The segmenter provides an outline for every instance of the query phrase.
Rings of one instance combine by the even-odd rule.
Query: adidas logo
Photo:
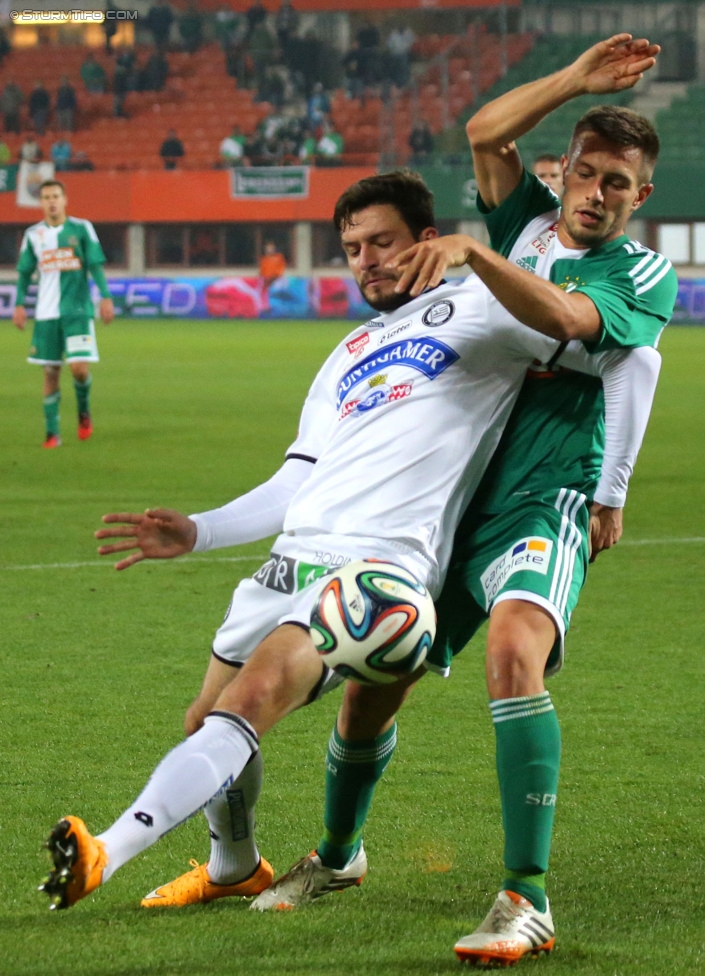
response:
[[[520,267],[532,273],[535,273],[538,259],[538,256],[530,256],[516,259],[516,264]]]

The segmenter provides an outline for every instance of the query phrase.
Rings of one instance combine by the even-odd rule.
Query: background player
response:
[[[561,667],[563,637],[584,578],[588,555],[588,498],[600,498],[593,526],[596,552],[620,539],[621,513],[630,464],[620,473],[602,454],[600,431],[604,406],[600,386],[569,374],[558,374],[559,354],[538,381],[527,381],[501,446],[456,543],[456,558],[439,604],[439,633],[428,661],[444,669],[490,612],[486,672],[497,741],[497,758],[506,839],[504,888],[478,933],[461,940],[455,949],[461,958],[512,962],[534,949],[553,947],[553,924],[544,889],[551,840],[560,758],[560,731],[543,676]],[[498,299],[521,319],[564,339],[579,336],[600,349],[625,343],[653,347],[672,312],[678,283],[669,261],[628,239],[623,228],[652,190],[650,181],[659,141],[648,121],[626,110],[608,108],[592,111],[578,123],[565,165],[566,192],[560,218],[552,192],[524,171],[513,141],[559,104],[584,91],[609,91],[632,85],[652,63],[658,48],[620,35],[593,47],[565,71],[509,93],[484,107],[468,124],[481,198],[496,254],[467,237],[445,238],[416,247],[389,264],[407,269],[397,287],[416,293],[436,283],[449,265],[470,264]],[[325,829],[317,854],[304,859],[254,904],[261,909],[291,906],[343,885],[351,865],[364,874],[361,833],[373,788],[392,754],[393,706],[403,700],[403,689],[365,689],[349,685],[329,750]],[[650,405],[650,395],[636,406],[643,432]],[[604,481],[595,493],[602,461]]]
[[[550,153],[545,153],[536,157],[532,166],[532,172],[540,179],[549,186],[560,200],[563,192],[563,171],[561,157]]]
[[[99,361],[88,278],[89,272],[101,292],[100,317],[107,324],[114,319],[114,309],[103,268],[106,259],[93,226],[88,220],[67,217],[67,199],[63,183],[49,179],[40,186],[39,200],[45,219],[28,228],[24,235],[17,267],[19,274],[16,305],[13,314],[13,324],[24,331],[27,318],[25,306],[26,293],[33,274],[38,268],[39,282],[35,313],[35,324],[28,361],[44,366],[43,396],[46,428],[45,449],[61,446],[59,421],[60,391],[60,370],[65,357],[73,376],[78,412],[78,438],[85,441],[93,434],[90,407],[91,377],[89,363]]]

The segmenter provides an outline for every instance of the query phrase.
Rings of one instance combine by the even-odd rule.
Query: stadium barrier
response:
[[[167,275],[144,277],[112,277],[107,280],[115,303],[117,315],[132,318],[184,318],[285,319],[328,319],[337,318],[364,321],[375,314],[362,298],[353,278],[338,276],[318,278],[283,276],[267,287],[259,277],[212,276],[192,277]],[[705,278],[679,280],[678,298],[672,322],[676,324],[705,325]],[[0,318],[10,319],[16,301],[17,281],[0,280]],[[36,298],[36,285],[30,285],[26,306],[32,316]],[[97,305],[100,296],[96,287],[92,285],[92,295]]]
[[[285,276],[275,280],[268,288],[260,277],[205,276],[201,277],[154,276],[135,278],[109,278],[108,282],[118,315],[134,318],[158,318],[321,319],[337,318],[363,321],[372,317],[375,313],[362,298],[353,279],[339,276],[320,278]],[[16,282],[0,281],[0,318],[10,318],[16,300]],[[36,297],[36,285],[31,285],[28,293],[26,306],[29,314],[33,314]],[[100,298],[97,288],[92,284],[92,295],[96,304]]]

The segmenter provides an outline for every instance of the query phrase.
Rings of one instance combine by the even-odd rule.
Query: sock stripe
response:
[[[538,695],[521,697],[514,699],[503,699],[490,702],[490,708],[494,724],[511,720],[535,716],[547,713],[554,710],[548,690]]]
[[[217,718],[222,719],[237,727],[243,734],[253,754],[257,752],[259,748],[259,740],[257,734],[250,724],[243,718],[236,714],[225,711],[216,710],[209,713],[203,721],[207,723],[210,718]]]
[[[376,762],[385,759],[392,754],[396,746],[397,739],[396,724],[390,730],[391,736],[388,732],[379,743],[377,739],[371,745],[366,744],[361,748],[354,743],[345,742],[339,738],[336,729],[331,735],[328,746],[331,757],[337,762],[359,763],[359,764]]]

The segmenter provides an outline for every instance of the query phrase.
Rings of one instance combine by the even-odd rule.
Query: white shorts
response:
[[[270,558],[252,577],[241,581],[235,590],[223,623],[216,633],[212,648],[213,655],[222,662],[238,667],[246,662],[260,642],[281,624],[292,623],[309,629],[311,612],[329,573],[353,560],[365,558],[384,559],[405,567],[426,585],[431,569],[425,559],[406,547],[396,547],[384,541],[335,536],[300,536],[280,535],[274,544]],[[312,697],[316,698],[342,683],[344,679],[327,668],[320,686]]]

